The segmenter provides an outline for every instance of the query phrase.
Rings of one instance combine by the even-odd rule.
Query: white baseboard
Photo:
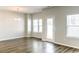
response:
[[[10,40],[20,38],[25,37],[23,36],[19,36],[21,37],[16,37],[6,38],[0,39],[0,41]]]
[[[73,46],[66,44],[61,43],[57,42],[53,42],[53,43],[65,46],[73,48],[79,49],[79,47],[75,46]]]
[[[73,46],[66,44],[58,42],[53,41],[49,41],[45,39],[42,40],[45,41],[53,43],[60,45],[61,45],[73,48],[79,49],[79,47],[77,46]]]

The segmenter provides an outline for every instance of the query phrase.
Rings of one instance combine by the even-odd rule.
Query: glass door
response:
[[[53,18],[47,18],[47,39],[53,39]]]

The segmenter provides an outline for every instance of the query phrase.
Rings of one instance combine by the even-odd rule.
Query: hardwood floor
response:
[[[64,46],[51,43],[42,41],[42,40],[35,38],[20,38],[12,40],[0,41],[0,53],[79,53],[79,49],[72,48]]]

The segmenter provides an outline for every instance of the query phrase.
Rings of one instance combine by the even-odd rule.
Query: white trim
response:
[[[79,49],[79,47],[75,46],[73,46],[66,44],[61,43],[57,42],[53,42],[53,43],[61,45],[66,46],[73,48]]]

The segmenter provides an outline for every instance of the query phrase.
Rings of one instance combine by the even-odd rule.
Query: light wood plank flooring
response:
[[[79,53],[79,49],[72,48],[64,46],[51,43],[42,41],[42,40],[34,38],[17,38],[19,39],[8,40],[4,41],[0,41],[0,53]]]

